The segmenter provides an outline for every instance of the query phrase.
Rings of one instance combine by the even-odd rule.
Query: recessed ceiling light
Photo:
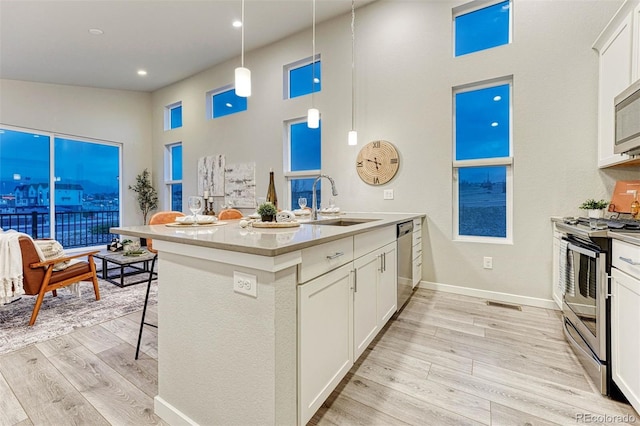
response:
[[[492,99],[495,101],[500,101],[502,99],[501,96],[497,95]]]
[[[147,71],[145,70],[139,70],[138,69],[137,74],[141,76],[145,76],[147,75]]]
[[[232,25],[234,28],[238,28],[242,27],[242,22],[238,20],[234,20],[236,21],[233,21]]]
[[[87,31],[92,35],[96,35],[95,36],[101,35],[105,32],[103,30],[96,28],[92,28]]]
[[[498,122],[492,122],[491,125],[493,127],[497,127],[499,125]]]

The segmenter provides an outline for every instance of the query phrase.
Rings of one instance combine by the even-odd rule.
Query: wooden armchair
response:
[[[93,256],[99,251],[87,252],[41,262],[32,239],[25,237],[19,237],[19,243],[22,255],[23,269],[23,286],[26,295],[38,295],[29,324],[31,327],[35,322],[46,292],[52,291],[53,296],[57,296],[57,289],[61,288],[80,281],[92,281],[96,300],[100,300],[99,288]],[[63,270],[57,271],[52,270],[56,263],[87,256],[87,261],[77,262]]]

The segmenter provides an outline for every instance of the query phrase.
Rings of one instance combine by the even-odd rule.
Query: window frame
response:
[[[513,167],[514,163],[513,140],[513,96],[514,82],[513,75],[501,77],[452,87],[452,219],[452,239],[456,242],[468,242],[502,244],[513,244]],[[464,160],[456,160],[456,104],[455,99],[457,94],[499,86],[509,84],[509,156]],[[459,170],[463,168],[482,167],[490,167],[493,166],[506,166],[505,194],[506,198],[506,237],[498,237],[460,235],[459,223],[460,200],[459,195]]]
[[[460,16],[472,13],[498,4],[503,3],[508,0],[473,0],[472,1],[452,8],[452,34],[453,36],[451,41],[452,45],[452,54],[454,58],[458,58],[477,53],[512,44],[513,40],[513,10],[514,2],[513,0],[509,0],[508,40],[506,44],[502,44],[488,48],[466,53],[460,55],[456,55],[456,18]]]
[[[182,141],[170,143],[165,145],[164,166],[164,197],[165,205],[167,205],[169,210],[175,210],[173,204],[172,189],[172,185],[183,184],[183,179],[174,179],[172,169],[173,171],[173,148],[179,146],[182,148]],[[182,207],[179,211],[183,211]]]
[[[206,92],[206,109],[205,107],[206,115],[206,119],[211,120],[223,118],[229,116],[248,111],[248,99],[244,98],[247,103],[247,105],[245,109],[237,111],[231,113],[216,117],[214,117],[214,113],[213,100],[214,97],[223,93],[231,91],[235,91],[235,84],[229,84],[224,86],[223,86]]]
[[[313,169],[298,171],[291,171],[291,126],[297,124],[307,123],[307,117],[305,116],[284,121],[283,126],[284,140],[283,159],[284,171],[283,175],[285,180],[286,192],[285,190],[286,196],[284,200],[292,209],[296,209],[293,206],[293,199],[291,201],[292,181],[298,179],[304,179],[315,178],[322,173],[320,169]],[[322,136],[320,136],[320,161],[322,164]],[[308,200],[307,205],[312,208],[312,200]],[[322,130],[322,120],[318,129]]]
[[[290,97],[290,72],[295,69],[303,67],[316,62],[320,62],[320,68],[322,71],[322,62],[320,53],[316,53],[315,58],[311,56],[307,57],[291,63],[283,65],[283,100],[299,98],[310,95],[313,93],[318,93],[322,91],[322,78],[320,75],[320,90],[307,93],[306,94],[293,97]]]
[[[183,127],[183,119],[181,119],[181,125],[177,127],[173,128],[171,127],[172,121],[171,113],[174,109],[178,107],[182,107],[182,101],[177,101],[164,107],[164,130],[166,131],[175,130]],[[181,118],[183,118],[183,111],[181,111]]]

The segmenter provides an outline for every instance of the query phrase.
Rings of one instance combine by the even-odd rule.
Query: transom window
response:
[[[217,118],[248,110],[247,109],[247,98],[238,96],[236,94],[233,85],[230,85],[211,91],[207,93],[207,116],[210,118]]]
[[[320,54],[315,56],[315,61],[310,57],[284,66],[284,99],[297,97],[321,91],[321,65]]]
[[[182,146],[180,142],[172,144],[166,145],[165,150],[165,179],[166,193],[165,195],[168,200],[169,210],[178,211],[182,211]]]
[[[454,31],[454,39],[455,56],[459,56],[488,49],[511,43],[511,9],[512,5],[510,1],[497,2],[493,1],[474,1],[453,9]]]
[[[453,164],[454,200],[454,226],[455,238],[461,240],[493,241],[510,242],[512,238],[512,169],[513,165],[511,127],[511,77],[457,88],[454,88],[454,160]]]
[[[165,123],[164,130],[170,130],[182,127],[182,105],[181,101],[165,106],[165,115],[164,119]]]
[[[322,124],[316,129],[309,129],[305,119],[298,119],[285,123],[287,137],[285,173],[285,178],[288,184],[289,204],[291,209],[299,209],[298,199],[302,197],[307,198],[307,206],[312,207],[312,187],[314,179],[320,174],[321,166],[321,130]],[[317,207],[319,207],[321,198],[321,181],[316,184]]]

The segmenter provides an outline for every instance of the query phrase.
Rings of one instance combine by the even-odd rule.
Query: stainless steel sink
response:
[[[314,221],[308,222],[309,224],[318,225],[341,226],[349,226],[361,224],[378,220],[381,219],[373,219],[351,218],[339,218],[337,219],[325,219]]]

